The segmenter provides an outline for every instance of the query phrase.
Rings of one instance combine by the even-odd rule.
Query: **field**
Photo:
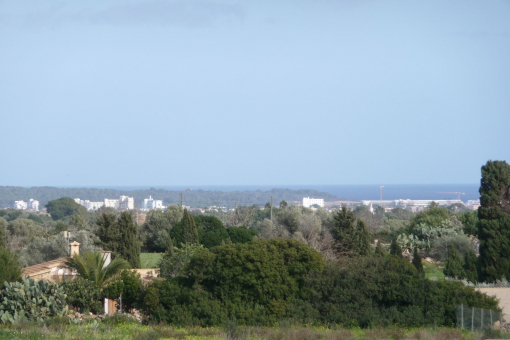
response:
[[[142,253],[140,254],[141,268],[157,268],[157,265],[159,261],[163,255],[163,253]]]
[[[446,328],[421,328],[407,329],[394,327],[363,330],[357,328],[349,329],[342,328],[330,329],[315,327],[291,326],[283,326],[270,328],[252,327],[238,327],[234,323],[223,328],[201,328],[197,327],[183,328],[178,328],[167,326],[145,326],[121,317],[113,317],[102,323],[92,322],[80,325],[69,324],[65,318],[56,319],[45,324],[31,323],[0,326],[0,340],[14,339],[33,340],[46,339],[57,340],[72,339],[81,340],[104,339],[115,340],[125,339],[146,340],[169,339],[210,340],[230,340],[245,339],[260,340],[264,339],[275,340],[317,340],[322,339],[326,340],[343,339],[358,340],[393,339],[456,340],[477,340],[487,338],[498,338],[502,334],[485,334]]]
[[[430,279],[431,278],[444,279],[444,272],[443,274],[444,265],[443,263],[439,264],[435,263],[429,263],[425,261],[423,261],[424,272],[426,277]]]

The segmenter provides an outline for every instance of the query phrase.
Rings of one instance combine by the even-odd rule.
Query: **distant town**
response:
[[[447,207],[453,205],[463,206],[468,209],[475,210],[480,206],[480,200],[468,200],[465,202],[459,199],[455,200],[413,200],[409,199],[387,200],[366,200],[356,201],[352,200],[332,201],[326,201],[322,198],[317,198],[303,197],[301,201],[295,201],[289,202],[289,204],[312,209],[323,208],[329,211],[336,209],[344,205],[350,208],[354,208],[358,206],[366,206],[373,214],[375,207],[382,207],[388,212],[395,208],[400,208],[414,212],[420,212],[434,202],[443,207]],[[102,201],[97,201],[83,200],[79,198],[74,198],[74,201],[84,207],[89,211],[95,211],[101,208],[112,208],[120,211],[133,210],[139,210],[143,212],[160,209],[163,210],[168,207],[163,204],[163,200],[158,200],[151,197],[145,199],[137,206],[133,197],[123,195],[116,199],[112,198],[106,198]],[[40,202],[34,198],[27,201],[19,200],[14,201],[12,208],[32,212],[40,212]],[[194,208],[181,204],[185,208],[191,211],[205,213],[208,211],[233,211],[236,209],[223,206],[212,205],[204,208]],[[261,210],[265,207],[260,206]],[[41,211],[45,211],[44,207]]]

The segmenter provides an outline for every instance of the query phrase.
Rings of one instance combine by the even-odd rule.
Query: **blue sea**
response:
[[[343,199],[360,200],[378,200],[380,197],[380,185],[234,185],[228,186],[192,185],[190,186],[135,186],[107,187],[111,189],[126,190],[137,190],[153,188],[180,191],[188,189],[196,190],[215,191],[255,191],[259,190],[264,191],[270,190],[274,188],[285,188],[294,190],[303,189],[311,189],[329,193],[337,196]],[[451,199],[457,199],[458,197],[454,192],[465,193],[459,198],[463,201],[479,199],[479,184],[429,184],[413,185],[389,184],[384,186],[383,191],[383,200],[410,199],[418,200],[425,199],[442,200]],[[106,187],[97,187],[100,188],[108,188]]]

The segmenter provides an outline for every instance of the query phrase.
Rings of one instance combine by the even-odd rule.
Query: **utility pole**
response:
[[[383,190],[384,186],[380,186],[380,200],[382,204],[383,196]]]
[[[271,223],[273,220],[273,196],[271,196],[271,211],[270,209],[271,215]]]
[[[181,209],[183,206],[183,194],[181,191]]]

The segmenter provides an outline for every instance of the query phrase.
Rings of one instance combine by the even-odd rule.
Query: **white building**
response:
[[[39,202],[38,200],[30,199],[27,204],[27,209],[33,211],[39,211]]]
[[[19,201],[14,201],[13,208],[15,209],[22,210],[26,210],[28,206],[26,201],[21,200]]]
[[[134,209],[134,198],[126,196],[120,196],[120,199],[107,199],[105,198],[103,202],[94,202],[87,200],[82,200],[79,198],[75,198],[74,201],[79,204],[83,206],[88,210],[97,210],[103,207],[118,209],[125,210],[130,210]]]
[[[133,210],[134,208],[134,198],[132,197],[124,196],[120,196],[119,201],[119,208],[122,210]]]
[[[151,195],[149,198],[150,199],[144,199],[144,201],[142,205],[142,210],[147,210],[164,209],[163,202],[162,200],[158,200],[152,199]]]
[[[104,206],[108,208],[112,208],[117,209],[119,208],[119,200],[117,199],[106,199],[105,197],[104,202]]]
[[[89,211],[93,210],[97,210],[102,207],[104,206],[104,202],[94,202],[87,200],[82,200],[78,198],[75,198],[74,201],[79,204],[83,206]]]
[[[303,207],[307,207],[308,208],[314,205],[317,205],[321,207],[324,207],[324,199],[317,199],[306,197],[304,197],[302,203]]]

